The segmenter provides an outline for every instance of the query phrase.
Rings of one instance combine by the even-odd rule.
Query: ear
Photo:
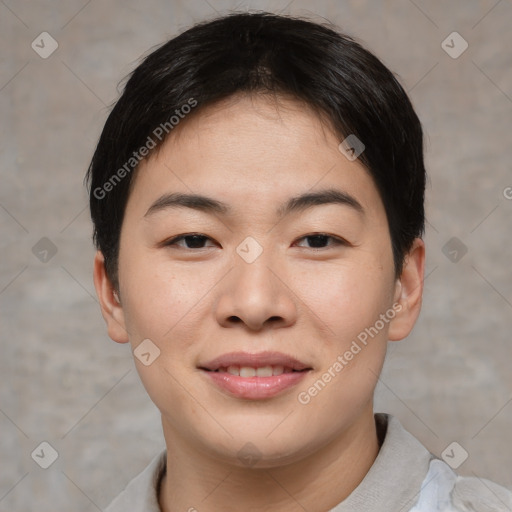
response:
[[[93,274],[96,291],[99,301],[103,317],[107,325],[108,334],[111,339],[119,343],[127,343],[129,340],[125,324],[124,312],[117,293],[114,288],[106,272],[105,266],[104,257],[101,251],[97,251],[95,257]]]
[[[396,315],[390,322],[388,337],[389,341],[397,341],[403,339],[411,332],[420,312],[422,301],[424,275],[425,253],[425,246],[423,240],[416,238],[410,250],[406,256],[404,262],[403,270],[399,279],[397,279],[394,300]]]

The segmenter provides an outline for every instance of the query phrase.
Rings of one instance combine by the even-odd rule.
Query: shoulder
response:
[[[166,466],[166,449],[164,451],[155,456],[144,470],[130,481],[126,487],[110,504],[105,510],[105,512],[125,512],[128,510],[132,512],[160,512],[160,508],[158,502],[158,487]]]
[[[512,491],[500,485],[483,478],[476,477],[460,476],[455,473],[450,466],[440,459],[434,458],[430,463],[428,472],[422,484],[418,502],[409,512],[512,512]]]

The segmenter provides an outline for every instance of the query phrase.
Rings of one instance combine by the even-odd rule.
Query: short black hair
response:
[[[365,148],[359,159],[371,175],[385,207],[392,245],[396,276],[401,273],[405,256],[416,237],[421,237],[424,231],[424,196],[426,177],[423,156],[423,134],[421,124],[406,93],[392,72],[377,58],[352,37],[342,34],[330,25],[295,17],[262,12],[237,12],[197,24],[152,51],[129,76],[121,96],[108,116],[86,176],[90,193],[90,208],[94,229],[94,244],[104,254],[106,273],[118,288],[117,266],[121,228],[134,170],[139,162],[163,142],[176,124],[187,114],[196,115],[202,108],[237,94],[268,93],[290,97],[307,104],[327,120],[341,141],[349,135],[355,135]]]

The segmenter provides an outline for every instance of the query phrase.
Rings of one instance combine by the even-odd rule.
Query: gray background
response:
[[[95,296],[91,274],[94,254],[83,176],[111,104],[118,97],[117,84],[136,65],[138,58],[152,47],[198,21],[232,10],[260,9],[328,19],[362,41],[399,75],[421,118],[427,135],[426,158],[430,179],[427,195],[427,274],[422,315],[412,335],[405,341],[392,344],[376,395],[376,409],[392,413],[437,456],[455,440],[470,454],[457,471],[512,486],[512,386],[510,330],[512,326],[511,220],[512,194],[511,133],[512,107],[512,0],[436,1],[250,1],[195,0],[107,1],[95,0],[42,1],[6,0],[0,2],[0,173],[1,268],[0,273],[1,336],[0,355],[0,511],[100,511],[163,446],[159,415],[139,382],[128,346],[109,341]],[[41,441],[48,441],[60,455],[54,464],[44,471],[30,456]],[[43,30],[49,32],[60,46],[45,60],[30,47]],[[455,60],[440,45],[455,30],[470,44],[467,50]],[[48,251],[47,262],[34,246],[39,242]],[[49,238],[57,251],[52,257],[51,246],[40,238]]]

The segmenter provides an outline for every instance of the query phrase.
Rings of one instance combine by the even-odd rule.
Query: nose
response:
[[[216,306],[216,312],[217,321],[224,327],[244,326],[250,330],[257,331],[269,328],[277,328],[293,325],[297,319],[297,301],[290,278],[284,271],[280,271],[277,265],[269,265],[271,262],[269,257],[265,257],[263,253],[255,262],[248,263],[240,259],[234,268],[222,282],[222,286]]]

